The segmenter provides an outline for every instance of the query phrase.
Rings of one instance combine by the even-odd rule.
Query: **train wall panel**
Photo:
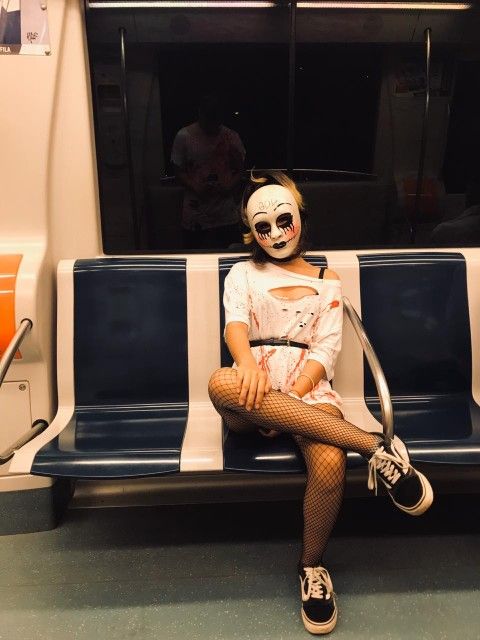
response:
[[[99,214],[89,78],[82,3],[76,0],[56,0],[47,6],[51,43],[51,54],[47,56],[2,56],[2,120],[0,166],[2,189],[0,204],[1,235],[0,240],[0,254],[19,253],[23,255],[16,283],[15,318],[17,327],[22,319],[28,317],[33,321],[33,328],[22,346],[22,359],[13,363],[6,378],[8,382],[26,380],[30,390],[32,420],[39,418],[51,420],[56,410],[54,347],[56,265],[61,258],[98,255],[101,250]],[[38,487],[38,478],[17,477],[17,484],[5,476],[5,465],[0,470],[0,491],[25,490],[32,486]],[[18,437],[32,425],[29,419],[24,425],[15,424]]]

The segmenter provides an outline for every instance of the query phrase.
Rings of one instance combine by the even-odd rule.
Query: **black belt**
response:
[[[296,347],[302,349],[309,349],[309,345],[305,343],[298,342],[291,340],[287,339],[283,339],[267,338],[269,339],[250,340],[250,346],[252,347],[264,345],[269,346],[285,346]]]

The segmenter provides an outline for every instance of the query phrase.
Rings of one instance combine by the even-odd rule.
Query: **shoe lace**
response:
[[[411,465],[399,455],[395,455],[387,452],[382,445],[373,455],[368,462],[369,471],[368,474],[368,488],[375,491],[375,496],[377,493],[377,475],[392,487],[396,484],[400,477],[406,473]]]
[[[307,599],[311,597],[315,598],[328,600],[332,597],[333,589],[333,585],[327,570],[324,568],[319,566],[317,567],[305,567],[304,569],[306,576],[305,580],[308,588],[303,590],[304,598]]]

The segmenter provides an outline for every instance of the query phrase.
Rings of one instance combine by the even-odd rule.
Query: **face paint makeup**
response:
[[[301,220],[299,210],[291,191],[280,185],[267,185],[254,192],[247,202],[246,212],[248,223],[257,242],[273,259],[284,260],[294,253],[300,240],[301,230]]]

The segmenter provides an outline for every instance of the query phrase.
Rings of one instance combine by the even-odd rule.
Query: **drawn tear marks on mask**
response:
[[[282,213],[277,217],[276,222],[276,226],[286,234],[289,230],[293,235],[295,228],[293,221],[293,217],[291,213]],[[264,220],[265,221],[260,221],[255,224],[255,229],[257,232],[260,239],[264,240],[268,239],[271,235],[271,225],[268,221]]]
[[[313,287],[299,286],[291,286],[287,287],[281,287],[270,289],[268,290],[271,295],[276,298],[282,300],[298,300],[302,298],[307,297],[314,295],[318,295],[318,291],[316,291]],[[300,314],[300,311],[296,312]]]

